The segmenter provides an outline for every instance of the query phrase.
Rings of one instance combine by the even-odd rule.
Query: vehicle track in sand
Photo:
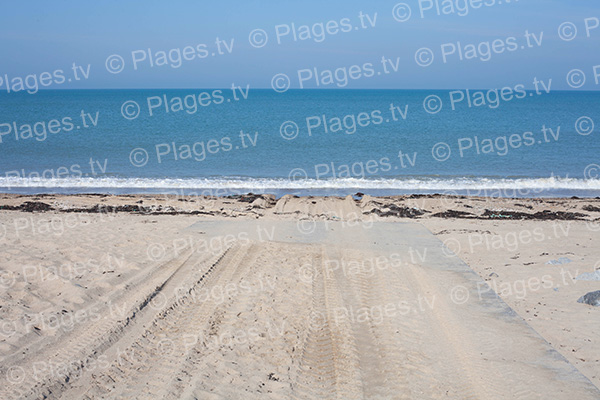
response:
[[[111,355],[111,365],[103,370],[84,373],[80,378],[64,384],[63,390],[43,393],[51,398],[82,399],[227,399],[232,398],[263,399],[503,399],[572,398],[597,398],[598,390],[553,352],[552,348],[493,295],[463,303],[450,301],[451,289],[460,286],[472,291],[477,278],[457,259],[434,254],[441,251],[439,244],[423,234],[414,245],[425,243],[434,255],[421,262],[406,262],[386,268],[364,268],[365,264],[381,257],[391,260],[390,248],[377,243],[385,242],[375,232],[362,229],[355,233],[355,243],[370,243],[366,247],[352,246],[343,238],[334,243],[298,243],[281,241],[251,241],[235,243],[222,254],[202,259],[194,253],[168,276],[169,284],[162,285],[166,301],[140,328],[127,328],[105,353]],[[363,267],[348,269],[338,266],[351,264]],[[406,242],[397,248],[404,253]]]
[[[121,295],[109,300],[101,310],[103,315],[97,320],[91,320],[66,335],[58,345],[31,349],[31,353],[12,364],[11,368],[22,372],[22,381],[18,385],[10,382],[0,381],[0,399],[27,399],[45,398],[59,395],[65,390],[70,389],[70,383],[81,375],[93,362],[97,362],[100,355],[132,330],[132,325],[147,315],[152,303],[174,276],[190,263],[191,253],[186,252],[136,278],[128,282],[127,288]],[[10,373],[2,373],[1,378],[9,377]]]
[[[200,286],[223,287],[239,276],[238,270],[245,267],[247,262],[251,262],[253,247],[240,245],[228,250],[226,254],[203,275],[189,291],[185,297],[179,297],[176,302],[159,314],[139,339],[123,352],[127,357],[116,360],[107,371],[99,375],[91,382],[83,397],[88,399],[107,398],[162,398],[169,394],[168,390],[177,373],[182,370],[181,365],[189,349],[189,341],[202,332],[209,329],[216,312],[217,299],[209,295],[205,301],[199,301],[193,296]]]

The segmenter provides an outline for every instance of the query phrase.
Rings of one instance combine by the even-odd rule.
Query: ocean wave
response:
[[[381,178],[377,179],[345,178],[323,180],[313,179],[292,180],[277,178],[156,178],[92,178],[88,177],[74,178],[52,178],[46,179],[11,177],[0,177],[0,188],[75,188],[124,189],[230,189],[257,190],[282,189],[350,189],[427,190],[476,190],[509,189],[525,189],[554,190],[559,189],[582,190],[600,190],[600,179],[584,179],[551,177],[543,178],[462,178],[458,177],[438,178]]]

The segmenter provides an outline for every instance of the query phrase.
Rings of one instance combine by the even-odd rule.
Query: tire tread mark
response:
[[[122,315],[112,315],[112,308],[110,317],[88,325],[73,333],[69,338],[71,345],[68,350],[61,352],[51,348],[44,350],[35,356],[46,362],[61,366],[70,366],[62,373],[53,373],[53,368],[47,373],[42,376],[33,375],[19,384],[18,388],[8,383],[0,385],[0,398],[5,399],[46,398],[59,395],[69,387],[70,383],[78,377],[85,369],[88,364],[82,360],[91,361],[121,337],[137,316],[157,294],[167,281],[184,266],[191,256],[191,252],[167,262],[167,268],[157,268],[155,272],[156,276],[164,276],[161,286],[150,285],[143,281],[134,284],[130,291],[138,290],[145,294],[128,309],[126,318]],[[124,307],[129,303],[124,299]]]
[[[152,324],[137,341],[134,350],[135,358],[131,366],[127,367],[114,362],[108,373],[111,379],[117,382],[107,394],[105,384],[107,377],[100,378],[86,394],[88,399],[103,398],[160,398],[165,395],[165,388],[178,371],[183,358],[189,349],[184,340],[185,335],[196,335],[207,322],[206,315],[210,315],[215,305],[214,299],[210,298],[200,304],[195,298],[195,292],[205,287],[213,287],[219,284],[226,284],[243,262],[246,251],[246,246],[236,244],[216,261],[185,293],[178,301],[158,315],[154,320]],[[165,343],[169,346],[168,354],[163,354],[159,344]]]
[[[343,300],[337,282],[323,271],[323,261],[325,257],[325,251],[323,246],[322,251],[315,259],[313,265],[316,266],[313,277],[313,305],[311,313],[312,317],[308,325],[308,334],[303,349],[299,380],[293,397],[297,399],[314,398],[334,398],[347,399],[362,398],[363,389],[360,377],[358,356],[355,342],[352,336],[350,327],[347,321],[337,321],[334,313],[343,308]]]

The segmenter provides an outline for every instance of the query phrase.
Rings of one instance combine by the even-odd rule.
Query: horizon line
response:
[[[395,90],[410,91],[438,91],[461,90],[501,90],[502,88],[421,88],[339,88],[291,88],[282,93],[276,92],[273,88],[265,87],[249,87],[249,89],[271,91],[279,94],[283,94],[292,91],[346,91],[353,90],[357,91],[376,90],[387,90],[391,91]],[[158,87],[154,88],[64,88],[38,89],[37,92],[66,91],[101,90],[231,90],[230,87],[177,88],[177,87]],[[549,92],[600,92],[600,89],[556,89]],[[9,93],[4,90],[0,90],[0,92],[5,94],[28,92],[27,90],[12,91]],[[525,89],[526,92],[535,91],[535,89]]]

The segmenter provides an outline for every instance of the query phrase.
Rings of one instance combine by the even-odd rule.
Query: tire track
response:
[[[348,321],[339,320],[335,315],[336,310],[343,309],[343,299],[337,281],[325,273],[323,269],[323,261],[326,257],[324,247],[323,252],[312,261],[315,268],[313,279],[313,305],[308,324],[308,334],[303,349],[300,377],[294,398],[300,399],[307,398],[330,398],[357,399],[363,397],[363,391],[359,368],[360,363],[355,341]]]
[[[213,347],[201,342],[195,347],[186,361],[185,371],[192,379],[182,379],[167,398],[172,399],[191,399],[212,397],[225,398],[286,398],[298,374],[301,341],[301,333],[305,330],[302,315],[310,296],[307,283],[298,282],[298,268],[305,263],[312,250],[306,246],[293,246],[277,243],[268,243],[258,255],[255,263],[250,264],[246,275],[259,277],[260,285],[234,298],[220,308],[223,312],[222,320],[213,333],[220,339]],[[270,262],[275,268],[275,276],[264,269],[264,265]],[[231,390],[234,384],[238,390]],[[295,314],[292,319],[290,311]]]
[[[198,350],[199,347],[216,351],[216,345],[222,340],[219,336],[221,326],[232,326],[233,314],[228,310],[235,304],[242,305],[244,298],[238,303],[240,295],[237,291],[222,302],[213,302],[213,304],[203,304],[202,309],[196,309],[193,315],[189,313],[184,313],[187,319],[185,324],[191,327],[191,334],[196,335],[200,332],[208,332],[199,336],[203,340],[198,340],[192,345],[187,346],[186,352],[176,366],[169,371],[171,378],[169,385],[162,385],[159,390],[152,393],[153,398],[181,398],[181,392],[189,385],[194,373],[198,372],[194,366],[201,354]],[[231,275],[220,283],[224,285],[234,285],[238,287],[241,280],[250,271],[262,249],[255,244],[250,246],[239,260],[231,261],[236,263]],[[204,325],[209,329],[201,329]],[[180,335],[180,331],[173,334]]]
[[[70,344],[64,352],[51,347],[42,349],[36,355],[35,360],[16,366],[29,373],[24,381],[17,386],[6,382],[1,382],[0,399],[12,399],[45,398],[57,396],[69,388],[71,383],[82,375],[91,363],[100,354],[121,338],[141,313],[145,313],[148,305],[160,292],[165,283],[186,265],[192,253],[188,253],[169,262],[165,265],[159,265],[148,274],[152,279],[147,276],[141,277],[129,286],[127,293],[138,292],[143,293],[133,300],[124,294],[114,302],[121,305],[113,307],[112,303],[105,311],[105,317],[96,322],[84,325],[79,329],[74,331],[64,339]],[[37,363],[50,368],[40,371],[32,366]],[[157,287],[156,282],[161,282]],[[7,375],[2,374],[2,379]]]
[[[368,281],[362,268],[352,273],[335,268],[326,270],[328,274],[333,276],[342,291],[344,302],[344,318],[351,319],[352,335],[356,345],[360,367],[359,371],[363,388],[362,397],[383,398],[391,386],[395,386],[395,393],[402,393],[400,385],[396,385],[397,381],[396,377],[403,377],[393,359],[388,356],[393,347],[384,345],[381,337],[390,332],[383,332],[383,327],[375,322],[371,307],[386,304],[381,295],[383,287],[378,281],[372,280]],[[338,249],[329,248],[327,254],[328,261],[332,260],[345,265],[360,265],[360,260],[350,257],[344,257]],[[341,312],[336,312],[339,320]],[[373,294],[372,290],[376,291],[377,295]]]
[[[385,312],[386,307],[397,304],[403,296],[399,295],[406,292],[396,280],[384,279],[381,275],[381,271],[374,270],[368,273],[363,267],[354,273],[338,274],[338,279],[346,278],[348,282],[340,283],[351,290],[355,299],[354,305],[365,317],[353,324],[355,337],[359,338],[359,347],[361,355],[361,370],[365,387],[364,396],[374,398],[384,398],[394,392],[397,399],[411,399],[417,396],[410,387],[415,381],[422,385],[426,378],[431,376],[431,369],[427,367],[428,359],[421,353],[417,351],[419,343],[417,339],[422,336],[417,334],[414,322],[410,328],[400,331],[393,328],[389,317]],[[347,264],[362,265],[360,255],[353,257],[351,251],[344,256],[338,253],[336,257],[343,257]],[[403,359],[410,359],[410,369],[403,363]]]
[[[184,357],[190,349],[190,343],[185,340],[196,338],[199,333],[203,331],[208,322],[207,316],[212,315],[217,305],[215,300],[212,296],[200,303],[193,297],[194,293],[202,287],[223,286],[230,282],[238,269],[243,266],[252,246],[235,245],[226,255],[210,267],[201,280],[190,289],[188,295],[161,313],[138,341],[126,353],[135,355],[127,365],[122,365],[119,360],[113,363],[109,371],[94,382],[91,389],[87,391],[85,398],[163,398],[166,394],[166,389],[179,370]]]
[[[347,267],[333,270],[339,285],[344,290],[349,316],[352,320],[353,334],[357,341],[360,357],[360,369],[362,377],[365,398],[389,398],[392,392],[394,398],[403,399],[426,398],[447,398],[434,364],[437,354],[424,351],[431,343],[427,340],[433,328],[424,317],[424,311],[433,305],[410,285],[404,277],[405,267],[401,265],[389,264],[390,258],[386,256],[387,267],[379,269],[375,265],[381,254],[344,249],[330,252],[330,257]]]
[[[12,397],[56,397],[64,393],[66,398],[89,399],[194,399],[198,398],[293,399],[471,399],[540,398],[539,393],[555,390],[557,397],[566,398],[568,388],[584,391],[573,382],[560,382],[544,352],[549,348],[528,334],[525,328],[491,301],[454,304],[449,296],[452,284],[473,288],[477,284],[460,268],[445,264],[445,257],[423,265],[400,263],[390,268],[367,270],[364,265],[383,256],[390,260],[391,246],[380,246],[381,237],[372,231],[357,233],[352,239],[370,246],[349,248],[347,232],[335,231],[341,239],[335,245],[268,242],[235,243],[222,254],[204,260],[182,257],[146,277],[122,295],[144,293],[118,321],[106,320],[87,326],[64,354],[53,356],[55,360],[72,360],[84,354],[110,355],[111,365],[98,372],[86,371],[86,365],[78,366],[85,374],[78,380],[74,373],[50,382],[38,381],[9,390]],[[261,282],[257,289],[216,295],[213,290],[244,286],[250,278]],[[165,303],[157,310],[150,305],[162,296]],[[312,264],[312,275],[306,279],[304,264]],[[349,264],[358,265],[358,269],[345,269]]]

